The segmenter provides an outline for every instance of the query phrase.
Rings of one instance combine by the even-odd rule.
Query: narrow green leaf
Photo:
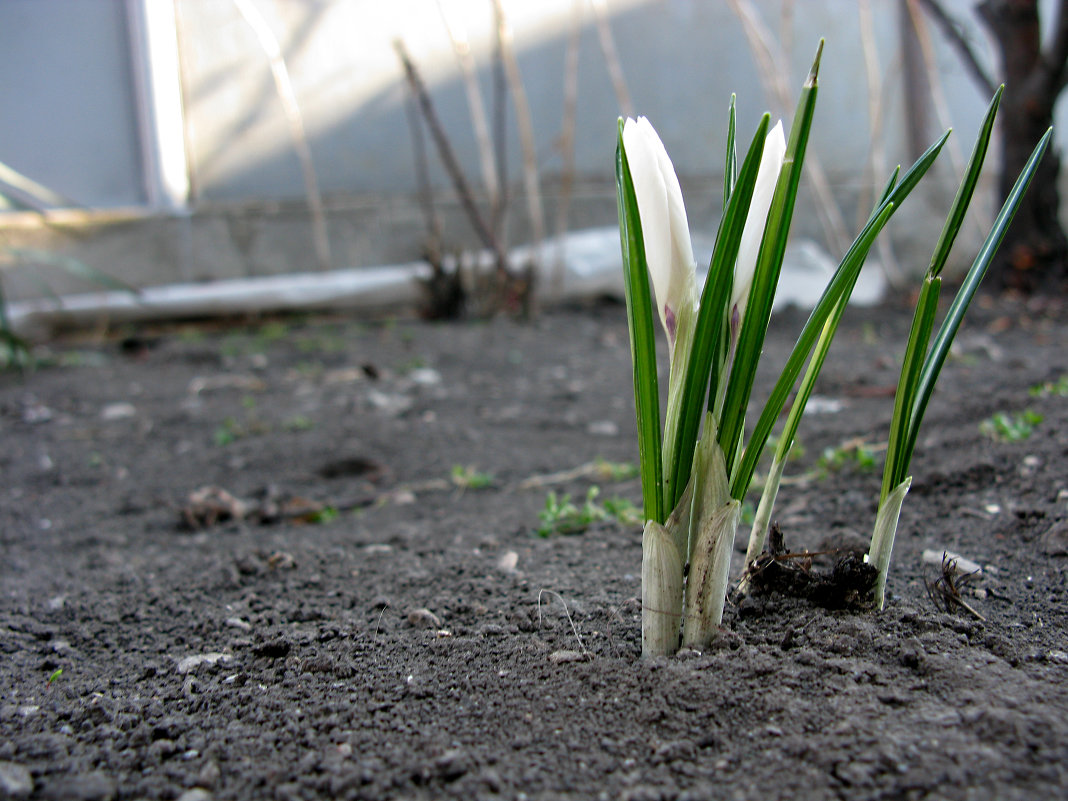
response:
[[[1036,146],[994,222],[940,327],[926,359],[918,383],[916,396],[910,416],[909,428],[900,459],[906,470],[913,453],[924,414],[953,340],[968,308],[995,255],[1048,146],[1054,131],[1050,128]]]
[[[734,265],[737,259],[743,230],[754,190],[771,115],[765,114],[758,127],[742,166],[741,174],[722,215],[708,272],[700,301],[690,354],[683,378],[681,409],[672,455],[669,482],[673,494],[667,505],[673,508],[683,491],[691,473],[695,448],[711,379],[713,393],[725,350],[727,307],[732,291]]]
[[[731,496],[741,501],[750,485],[758,461],[773,427],[806,360],[813,345],[828,319],[839,303],[847,302],[847,291],[852,291],[871,245],[896,208],[892,202],[882,206],[880,213],[867,224],[843,260],[807,321],[765,405],[738,465],[731,478]]]
[[[877,204],[877,208],[887,201],[895,187],[899,176],[901,168],[899,164],[892,173],[886,184]]]
[[[877,515],[867,560],[877,568],[877,577],[874,589],[874,602],[877,609],[882,610],[885,604],[885,590],[887,574],[901,511],[904,499],[911,485],[911,477],[907,477],[894,488],[880,504]]]
[[[659,394],[652,305],[643,237],[636,196],[622,140],[623,122],[619,119],[616,157],[617,202],[620,225],[625,293],[632,359],[644,517],[663,524],[665,514],[662,492],[662,463]]]
[[[725,211],[730,198],[734,191],[737,173],[736,126],[736,95],[732,93],[730,101],[729,111],[726,156],[724,172],[724,190],[723,207]]]
[[[1004,86],[1002,84],[995,93],[990,103],[971,155],[970,160],[934,250],[928,273],[934,276],[940,275],[949,256],[958,233],[962,226],[976,186],[979,180],[991,137]]]
[[[743,432],[745,415],[766,333],[785,250],[818,92],[818,71],[823,45],[821,40],[811,72],[802,90],[791,129],[783,164],[770,208],[755,272],[728,382],[720,429],[720,442],[724,452],[729,472],[733,472]]]
[[[750,438],[738,468],[732,475],[731,496],[741,500],[749,488],[756,465],[772,430],[818,334],[837,304],[853,287],[872,241],[894,212],[911,192],[934,163],[950,134],[946,131],[910,168],[903,177],[885,192],[883,202],[875,210],[842,261],[810,315],[767,401]]]
[[[916,306],[896,392],[885,461],[880,499],[880,503],[884,502],[891,491],[901,483],[908,468],[908,463],[902,461],[903,452],[902,445],[909,426],[909,418],[915,398],[919,375],[925,359],[937,310],[941,279],[929,274],[924,281]]]

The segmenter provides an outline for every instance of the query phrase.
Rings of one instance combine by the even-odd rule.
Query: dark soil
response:
[[[999,302],[974,309],[928,413],[899,530],[885,612],[858,614],[772,593],[729,606],[724,633],[709,652],[640,659],[640,528],[606,519],[572,536],[536,536],[547,492],[641,499],[637,481],[585,470],[554,484],[551,475],[595,461],[636,462],[627,333],[623,309],[612,305],[547,313],[534,323],[435,324],[315,318],[129,332],[130,338],[54,348],[52,367],[0,377],[2,590],[0,602],[0,797],[55,799],[535,799],[1054,798],[1068,791],[1068,400],[1054,393],[1032,397],[1028,388],[1068,375],[1068,319],[1060,302]],[[791,551],[863,547],[874,518],[880,475],[860,457],[830,470],[817,465],[824,448],[884,441],[909,318],[905,303],[849,313],[800,434],[804,446],[775,514]],[[921,561],[924,549],[956,551],[985,569],[960,590],[972,612],[927,595],[941,568]],[[1026,409],[1043,416],[1027,438],[1004,442],[979,433],[981,420]],[[766,362],[780,365],[804,315],[790,311],[774,318]]]

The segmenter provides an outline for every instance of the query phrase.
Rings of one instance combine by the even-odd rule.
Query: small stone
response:
[[[1048,556],[1064,556],[1068,555],[1068,520],[1062,520],[1055,523],[1040,537],[1039,542],[1043,553]]]
[[[678,740],[668,742],[663,744],[656,749],[653,758],[654,763],[662,763],[680,761],[692,762],[696,758],[697,752],[697,747],[695,743],[689,740]]]
[[[1057,664],[1068,665],[1068,652],[1061,650],[1050,650],[1046,656],[1049,661]]]
[[[377,390],[372,390],[367,393],[367,399],[370,405],[387,416],[394,417],[399,416],[410,409],[414,405],[414,400],[406,395],[385,393]]]
[[[27,798],[33,791],[34,783],[31,773],[28,769],[17,763],[2,761],[0,765],[0,797],[15,799]]]
[[[101,410],[100,417],[106,421],[112,421],[134,417],[137,413],[136,407],[132,404],[127,402],[116,402],[105,405]]]
[[[441,374],[436,370],[432,368],[417,368],[408,373],[408,378],[415,384],[422,386],[432,386],[440,384],[442,380]]]
[[[440,629],[442,624],[440,618],[429,610],[424,608],[420,608],[409,613],[407,618],[409,625],[417,628]]]
[[[178,661],[177,668],[179,674],[186,674],[197,669],[200,665],[205,664],[212,666],[220,662],[225,663],[230,661],[232,657],[230,655],[219,652],[210,652],[212,653],[194,655],[188,656]]]
[[[198,787],[187,790],[178,797],[178,801],[212,801],[213,797],[212,793],[205,789]]]
[[[514,573],[516,569],[519,557],[516,551],[509,550],[500,557],[497,562],[497,569],[506,573]]]
[[[922,561],[926,564],[941,568],[944,563],[953,563],[952,572],[956,575],[970,575],[981,576],[983,571],[979,564],[960,555],[947,550],[927,549],[922,553]]]
[[[464,752],[458,749],[451,749],[446,751],[434,761],[435,772],[444,780],[450,782],[459,778],[469,771],[470,763]]]
[[[593,421],[586,427],[589,434],[597,436],[614,437],[619,434],[619,427],[614,421],[610,420]]]

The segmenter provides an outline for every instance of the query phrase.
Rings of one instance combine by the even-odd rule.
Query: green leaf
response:
[[[652,305],[643,237],[636,196],[623,144],[622,134],[624,121],[619,119],[616,156],[617,201],[620,225],[625,293],[632,359],[644,516],[663,524],[665,517],[662,488],[663,478],[659,394]]]
[[[880,502],[885,501],[890,492],[904,480],[908,467],[908,462],[902,449],[905,435],[909,427],[909,417],[930,338],[937,310],[941,279],[929,274],[924,282],[917,302],[895,398],[880,498]]]
[[[669,482],[672,492],[668,505],[673,508],[683,493],[692,469],[694,451],[705,406],[705,397],[712,382],[712,396],[726,351],[726,310],[732,291],[734,266],[738,255],[743,230],[754,190],[771,115],[765,114],[758,126],[743,164],[739,179],[724,210],[700,301],[690,354],[683,377],[681,409],[673,442]]]
[[[733,471],[743,432],[745,415],[766,333],[785,250],[805,152],[813,119],[818,89],[817,76],[823,45],[821,40],[810,74],[802,90],[791,129],[783,164],[770,208],[744,319],[740,331],[737,348],[729,376],[719,434],[729,471]]]
[[[1004,86],[1002,84],[995,93],[989,105],[966,170],[934,250],[928,273],[933,276],[939,276],[948,258],[958,233],[962,226],[976,186],[979,180],[991,137]]]
[[[943,321],[923,365],[909,417],[908,431],[899,459],[906,473],[913,453],[924,414],[953,340],[962,322],[968,307],[997,251],[1048,146],[1054,131],[1051,127],[1039,141],[1005,201]]]
[[[949,135],[947,131],[910,168],[903,177],[884,193],[882,202],[875,210],[842,261],[810,315],[766,403],[747,445],[741,461],[731,480],[731,495],[740,500],[747,491],[766,442],[816,339],[828,318],[842,298],[852,291],[871,244],[881,229],[934,163]]]
[[[737,175],[736,123],[736,95],[732,93],[729,107],[728,128],[726,152],[726,161],[724,171],[724,195],[723,202],[724,214],[731,196],[734,191]]]

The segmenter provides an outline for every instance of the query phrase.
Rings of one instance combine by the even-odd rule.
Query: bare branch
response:
[[[1056,17],[1054,23],[1054,31],[1048,51],[1043,57],[1043,61],[1051,78],[1051,85],[1056,94],[1068,84],[1068,0],[1061,0],[1057,5]]]
[[[919,0],[920,4],[938,26],[950,44],[957,52],[967,70],[988,95],[992,95],[996,90],[995,82],[981,64],[971,42],[965,34],[962,24],[947,13],[938,0]]]

